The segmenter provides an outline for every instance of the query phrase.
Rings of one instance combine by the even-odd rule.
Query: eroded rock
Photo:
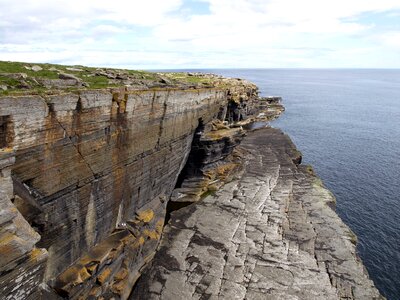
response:
[[[59,73],[59,78],[61,79],[68,80],[72,80],[81,81],[81,79],[71,74],[65,73]]]
[[[159,88],[152,90],[146,86],[141,89],[118,87],[107,89],[83,89],[72,92],[53,90],[42,95],[14,95],[0,97],[0,130],[1,148],[10,149],[10,157],[4,157],[4,171],[0,161],[0,169],[5,179],[0,181],[1,189],[5,191],[12,209],[0,214],[5,223],[0,225],[5,234],[0,245],[4,251],[0,266],[14,271],[0,274],[0,289],[5,299],[16,297],[18,288],[33,299],[48,299],[62,297],[73,299],[96,297],[127,299],[133,285],[140,276],[142,269],[151,259],[159,242],[165,218],[167,200],[170,196],[190,151],[194,133],[201,119],[205,125],[215,119],[227,104],[226,90],[217,88],[163,89]],[[61,82],[65,86],[76,83],[76,79],[44,79],[50,86]],[[15,282],[21,269],[27,282]]]
[[[151,265],[134,290],[131,299],[230,299],[382,299],[369,277],[355,253],[355,247],[349,237],[352,233],[331,208],[334,198],[317,177],[311,174],[306,167],[298,165],[298,152],[289,138],[277,129],[268,128],[249,133],[240,146],[246,154],[244,171],[214,194],[207,197],[201,201],[172,213],[169,224],[165,228],[161,245]]]
[[[348,297],[353,291],[349,278],[353,278],[352,263],[339,265],[334,259],[346,252],[323,240],[325,244],[319,244],[315,226],[306,222],[308,213],[297,198],[281,205],[278,199],[291,199],[289,195],[309,194],[309,190],[322,195],[326,189],[312,188],[308,176],[295,166],[302,160],[298,152],[284,143],[277,148],[255,143],[255,148],[235,148],[246,134],[241,126],[250,120],[256,120],[261,107],[267,120],[283,110],[278,103],[260,102],[256,86],[244,80],[223,78],[215,75],[155,74],[122,70],[101,69],[94,71],[71,71],[78,78],[52,79],[55,74],[44,78],[30,72],[25,80],[33,88],[40,88],[40,93],[30,90],[23,92],[13,85],[7,96],[0,97],[0,245],[3,255],[0,261],[0,292],[3,299],[127,299],[135,283],[153,257],[160,241],[168,203],[181,172],[195,147],[201,153],[197,172],[184,179],[181,192],[186,195],[196,190],[192,195],[200,198],[216,192],[225,182],[230,182],[217,194],[218,203],[211,202],[210,196],[198,205],[207,205],[204,212],[193,210],[196,206],[187,207],[188,219],[184,215],[172,221],[164,235],[177,234],[174,242],[168,242],[171,248],[161,247],[156,263],[162,268],[149,288],[149,298],[165,293],[165,299],[200,297],[219,294],[228,299],[235,297],[262,298],[266,291],[274,287],[272,297],[285,295],[281,278],[285,277],[295,284],[303,269],[292,270],[284,263],[296,263],[281,253],[283,249],[291,249],[290,254],[312,262],[312,254],[329,266],[332,290]],[[86,80],[95,76],[105,76],[111,88],[85,89]],[[247,155],[251,158],[241,178],[231,181]],[[277,195],[270,208],[267,204],[270,190]],[[280,206],[287,215],[285,220],[276,209]],[[276,229],[279,234],[270,239],[265,238]],[[304,183],[306,188],[300,194],[296,189]],[[271,262],[275,260],[280,262],[278,270]],[[275,186],[280,182],[284,188],[281,192]],[[173,271],[169,280],[165,269]],[[304,273],[314,275],[314,268]],[[353,277],[357,282],[365,277]]]

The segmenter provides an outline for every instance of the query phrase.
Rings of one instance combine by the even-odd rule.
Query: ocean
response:
[[[357,69],[214,69],[197,71],[210,72],[226,76],[244,78],[256,83],[259,87],[262,95],[273,95],[282,96],[286,112],[270,125],[280,128],[289,135],[303,154],[303,162],[312,165],[325,184],[337,197],[337,212],[343,220],[358,236],[358,252],[375,284],[382,294],[390,300],[400,299],[400,70]]]

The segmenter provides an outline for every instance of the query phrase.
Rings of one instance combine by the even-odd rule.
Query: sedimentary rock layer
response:
[[[159,249],[151,265],[134,290],[131,299],[318,299],[378,299],[380,296],[356,255],[354,235],[333,210],[335,199],[312,172],[310,167],[299,165],[301,156],[289,138],[277,129],[268,128],[250,133],[243,141],[240,147],[245,154],[243,171],[213,195],[209,195],[201,201],[172,213],[170,222],[165,228]]]
[[[108,268],[100,283],[107,287],[93,290],[95,296],[114,286],[117,293],[129,292],[129,287],[138,275],[137,270],[144,264],[155,248],[164,219],[166,199],[174,188],[176,179],[190,150],[194,131],[201,118],[205,123],[213,119],[227,102],[226,91],[212,89],[128,91],[124,88],[111,90],[84,90],[77,93],[65,93],[43,96],[0,97],[0,114],[3,120],[2,181],[2,202],[1,273],[16,272],[18,265],[25,275],[0,276],[0,289],[3,296],[13,298],[17,292],[24,297],[32,294],[44,276],[44,282],[63,296],[73,297],[88,294],[95,284],[105,264]],[[28,271],[35,263],[23,262],[32,258],[33,252],[40,266],[41,275]],[[126,269],[132,276],[121,275],[114,280],[117,273]],[[30,273],[33,280],[26,280]]]
[[[213,197],[208,197],[198,204],[174,213],[164,235],[164,239],[153,265],[133,294],[141,299],[240,298],[326,298],[343,297],[366,298],[378,295],[356,259],[351,233],[327,206],[333,199],[316,178],[297,165],[302,158],[285,136],[274,130],[267,131],[266,140],[260,132],[246,138],[243,148],[235,148],[245,135],[244,127],[254,120],[275,118],[283,109],[278,98],[259,98],[256,86],[244,80],[230,79],[208,74],[176,73],[159,74],[121,70],[101,69],[2,62],[0,66],[10,71],[0,73],[0,273],[0,299],[127,299],[144,268],[152,260],[160,241],[165,221],[170,219],[170,211],[196,201],[217,190],[239,170],[242,162],[248,160],[241,176],[226,185]]]
[[[62,297],[72,299],[95,297],[126,299],[143,266],[151,259],[158,243],[164,222],[167,202],[190,152],[193,136],[200,123],[206,124],[215,119],[239,121],[252,110],[252,103],[258,99],[255,85],[242,81],[234,80],[237,84],[216,88],[162,88],[138,90],[130,87],[99,89],[81,89],[73,92],[48,90],[40,95],[17,95],[0,97],[0,265],[0,294],[2,299],[45,299]]]

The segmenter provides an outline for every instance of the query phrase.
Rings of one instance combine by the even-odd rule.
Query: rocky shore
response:
[[[356,255],[354,235],[334,212],[335,198],[313,173],[311,167],[300,165],[301,156],[287,135],[277,129],[266,128],[249,133],[239,147],[244,156],[244,168],[219,190],[197,203],[173,212],[169,224],[165,227],[161,243],[151,265],[141,278],[130,299],[382,299]]]
[[[301,156],[287,136],[275,129],[249,130],[277,117],[283,110],[279,97],[260,98],[256,85],[245,80],[198,73],[158,73],[77,66],[0,62],[0,299],[24,299],[224,299],[372,299],[380,297],[355,253],[355,237],[332,210],[334,199],[308,167],[300,166]]]

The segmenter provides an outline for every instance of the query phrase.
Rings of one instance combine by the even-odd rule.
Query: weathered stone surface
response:
[[[178,185],[170,199],[170,206],[174,206],[174,202],[179,203],[184,203],[195,202],[199,200],[207,194],[216,190],[225,182],[230,179],[232,174],[238,169],[240,164],[238,160],[240,151],[234,152],[235,147],[239,144],[245,135],[243,128],[247,128],[252,126],[257,123],[267,124],[266,122],[276,118],[281,114],[284,109],[280,102],[280,98],[274,96],[267,106],[263,97],[255,104],[251,97],[246,102],[247,110],[242,107],[239,111],[251,111],[256,115],[251,115],[246,119],[231,123],[225,120],[233,120],[232,112],[227,109],[233,100],[230,98],[229,103],[225,110],[220,111],[219,115],[224,121],[218,119],[198,128],[195,134],[192,144],[192,148],[185,166],[179,177],[184,180],[178,180]]]
[[[68,93],[64,94],[65,93],[61,93],[59,94],[46,96],[46,102],[51,105],[49,105],[50,110],[53,111],[57,111],[59,115],[63,113],[67,114],[77,109],[78,99],[79,101],[79,95],[77,94]]]
[[[35,65],[31,67],[31,70],[37,72],[43,70],[42,67],[38,66],[39,65]]]
[[[80,78],[77,77],[71,74],[65,73],[61,73],[63,72],[59,73],[59,79],[64,79],[64,80],[68,79],[77,80],[75,81],[80,81]]]
[[[45,263],[47,258],[47,251],[43,249],[39,249],[35,247],[40,238],[39,234],[31,227],[11,201],[14,195],[13,184],[11,177],[11,167],[15,162],[14,151],[9,148],[0,149],[0,294],[2,299],[25,299],[36,292],[38,285],[42,282]]]
[[[75,79],[71,79],[65,78],[63,79],[38,79],[37,82],[41,84],[43,86],[48,89],[65,89],[69,87],[73,87],[80,86],[80,82]]]
[[[167,202],[189,154],[194,133],[200,122],[206,124],[218,117],[228,102],[226,89],[211,88],[182,90],[178,88],[134,90],[130,88],[120,87],[109,89],[94,90],[86,89],[69,93],[56,91],[42,95],[0,96],[1,138],[1,147],[11,151],[0,162],[4,176],[0,178],[1,189],[5,192],[6,209],[1,211],[1,250],[3,254],[0,265],[17,270],[34,267],[35,263],[27,259],[32,251],[44,251],[33,273],[35,286],[23,287],[33,299],[54,297],[83,298],[91,296],[121,299],[127,298],[144,265],[152,258],[159,241],[164,222]],[[6,284],[7,297],[13,298],[16,294],[15,272],[7,276],[0,273],[0,281]]]
[[[84,70],[80,68],[68,67],[66,67],[66,70],[70,71],[79,72],[83,72]]]
[[[267,191],[262,185],[270,177],[269,188],[279,193],[272,185],[287,175],[290,180],[298,179],[298,185],[311,183],[310,176],[294,167],[292,162],[299,163],[302,157],[294,148],[283,146],[265,158],[247,147],[235,149],[245,134],[242,126],[249,122],[273,118],[283,110],[277,99],[260,100],[255,85],[244,80],[230,79],[208,74],[160,74],[122,70],[42,66],[46,72],[32,72],[32,66],[22,69],[12,65],[19,72],[14,81],[7,80],[7,91],[0,99],[0,299],[127,299],[142,270],[152,259],[159,244],[165,220],[169,218],[171,194],[179,181],[181,194],[198,199],[216,191],[224,182],[230,181],[242,162],[243,152],[250,151],[254,157],[241,179],[236,180],[237,186],[227,185],[220,193],[225,197],[216,207],[209,197],[203,202],[208,210],[196,220],[188,219],[190,224],[180,229],[177,218],[167,232],[179,234],[177,245],[168,250],[162,245],[160,255],[166,255],[158,263],[175,271],[182,268],[180,255],[186,252],[184,242],[194,252],[186,259],[192,269],[170,280],[154,281],[149,290],[156,295],[163,289],[167,299],[197,295],[204,298],[218,290],[221,297],[232,298],[247,294],[248,298],[263,297],[261,286],[265,277],[284,286],[282,277],[295,278],[288,267],[275,268],[271,261],[256,264],[262,238],[275,221],[271,216],[265,225],[257,209]],[[317,217],[310,226],[311,217],[298,212],[310,206],[302,206],[300,201],[288,201],[286,215],[291,224],[282,220],[280,240],[271,240],[271,244],[285,244],[261,255],[279,256],[282,249],[299,249],[301,259],[312,261],[312,254],[318,258],[318,268],[322,269],[322,261],[329,267],[332,287],[344,295],[350,295],[349,281],[364,281],[352,273],[353,265],[344,260],[347,250],[335,248],[336,240],[319,244],[316,226],[321,218]],[[276,162],[285,157],[285,153],[292,158],[276,177],[261,171],[256,163],[276,157]],[[193,291],[172,287],[190,273]],[[178,176],[186,166],[192,166],[193,176],[178,180]],[[187,204],[180,197],[175,203],[179,208]],[[286,260],[295,266],[297,261],[287,254]],[[53,79],[65,72],[77,78],[60,75],[65,79]],[[292,184],[291,194],[301,195]],[[287,295],[284,290],[276,288],[278,294]],[[309,189],[324,194],[324,189]],[[247,193],[238,195],[240,188]],[[256,176],[248,170],[257,170]],[[228,233],[231,228],[238,234]],[[31,90],[20,91],[25,86]],[[249,203],[244,203],[249,193]],[[234,245],[229,244],[233,235]],[[271,211],[278,218],[279,214]]]
[[[160,247],[151,265],[134,290],[131,299],[337,299],[379,299],[380,296],[356,255],[351,232],[331,208],[334,204],[334,197],[310,171],[306,166],[297,165],[300,156],[289,138],[277,129],[268,128],[251,133],[243,141],[241,147],[246,153],[244,170],[235,179],[224,186],[219,191],[197,203],[172,213],[171,219],[165,229]]]

